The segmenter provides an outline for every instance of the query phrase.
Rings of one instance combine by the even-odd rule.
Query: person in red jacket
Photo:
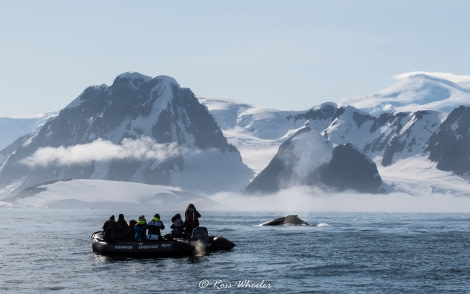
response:
[[[202,217],[195,207],[194,204],[190,203],[187,208],[185,212],[184,230],[187,238],[190,239],[192,234],[193,229],[199,226],[199,222],[198,218]]]

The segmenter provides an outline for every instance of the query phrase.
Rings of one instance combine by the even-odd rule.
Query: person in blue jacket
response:
[[[138,241],[142,241],[146,240],[147,224],[146,220],[144,215],[140,215],[138,220],[135,226],[134,225],[135,233],[135,240]]]

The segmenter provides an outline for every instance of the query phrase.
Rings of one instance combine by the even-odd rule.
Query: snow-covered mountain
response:
[[[351,106],[339,107],[332,103],[324,103],[292,119],[299,121],[308,121],[308,130],[316,135],[310,138],[300,140],[295,137],[306,137],[303,131],[291,137],[298,139],[291,142],[287,141],[292,148],[287,148],[281,145],[278,152],[268,167],[270,175],[278,173],[284,174],[283,178],[287,178],[285,174],[296,174],[291,171],[298,168],[291,166],[296,163],[303,166],[309,166],[310,172],[301,174],[301,178],[311,177],[310,173],[314,172],[321,164],[327,164],[332,155],[333,147],[351,144],[370,159],[374,160],[378,165],[389,166],[404,158],[420,155],[424,156],[428,141],[432,134],[438,130],[444,117],[442,113],[421,111],[413,113],[409,112],[403,113],[385,113],[380,116],[370,115]],[[320,140],[313,140],[315,136],[320,138],[332,146],[329,151],[319,152],[315,147],[321,146]],[[299,151],[306,147],[311,153],[306,156]],[[290,155],[286,155],[286,150],[299,150]],[[373,182],[374,171],[369,174],[369,182]],[[257,177],[266,177],[265,170]],[[359,173],[363,172],[357,167],[352,166]],[[256,177],[252,182],[260,182]],[[319,158],[325,158],[319,163]],[[272,171],[277,166],[278,171]],[[379,189],[379,184],[374,187]],[[338,170],[335,174],[341,174]],[[271,185],[271,189],[277,185]]]
[[[111,86],[104,85],[89,87],[56,116],[50,119],[33,133],[21,137],[1,151],[0,186],[4,195],[14,194],[25,188],[46,182],[75,178],[139,182],[157,185],[170,185],[195,192],[213,193],[221,190],[240,191],[252,177],[252,172],[242,161],[239,151],[229,143],[206,108],[201,105],[189,89],[181,88],[173,78],[165,76],[152,78],[136,73],[126,73],[117,77]]]
[[[266,168],[250,183],[245,191],[247,193],[274,193],[293,186],[308,185],[321,187],[327,190],[333,189],[342,191],[352,189],[357,191],[370,193],[385,192],[381,187],[383,184],[375,164],[362,152],[350,143],[334,147],[327,139],[306,125],[281,145],[278,152]]]
[[[413,72],[402,74],[395,77],[400,80],[390,87],[376,93],[370,95],[348,98],[343,99],[339,104],[343,106],[350,105],[365,111],[371,114],[379,114],[385,112],[414,112],[422,110],[426,111],[431,110],[448,113],[460,105],[466,105],[470,103],[470,76],[455,75],[446,73],[424,72]]]
[[[448,75],[452,80],[445,80],[443,74],[416,73],[402,76],[402,80],[395,86],[376,94],[349,100],[357,106],[328,103],[318,105],[307,111],[285,112],[226,101],[201,99],[215,117],[229,141],[241,151],[245,163],[254,169],[258,176],[266,179],[266,175],[284,174],[283,181],[292,183],[282,170],[291,165],[293,161],[280,146],[295,134],[307,122],[310,129],[319,134],[333,146],[352,144],[376,163],[380,176],[389,187],[415,194],[424,191],[415,184],[410,184],[410,175],[432,190],[460,193],[468,180],[465,172],[461,172],[462,166],[469,167],[465,160],[460,160],[457,154],[464,155],[464,152],[452,152],[450,148],[446,148],[449,159],[443,160],[447,163],[453,162],[452,167],[444,167],[433,151],[432,145],[444,146],[446,140],[443,129],[453,131],[452,135],[458,142],[453,141],[447,146],[458,146],[459,150],[470,150],[470,146],[466,138],[470,126],[465,120],[465,115],[460,116],[458,128],[449,112],[454,113],[463,104],[469,104],[470,98],[466,90],[470,83],[470,78],[452,75]],[[295,161],[304,165],[309,164],[311,169],[315,168],[318,157],[312,156]],[[258,126],[274,126],[278,132],[272,132],[270,137],[261,137],[264,131]],[[262,185],[256,177],[253,181],[268,191],[276,190],[277,184]],[[445,184],[436,179],[436,174],[440,174],[449,184],[447,189]],[[265,146],[270,148],[260,148],[259,153],[253,152],[250,146]],[[450,183],[448,171],[454,172],[455,185]],[[288,164],[284,166],[279,163],[279,158],[287,158]],[[304,142],[295,149],[312,147]],[[406,172],[398,166],[402,164],[407,167]],[[415,169],[409,162],[416,162]],[[230,118],[230,124],[226,124],[226,118]],[[279,170],[274,171],[272,162]],[[399,169],[402,177],[396,173]],[[263,165],[268,168],[258,169]],[[264,158],[257,155],[264,154]],[[437,134],[442,134],[436,139]]]
[[[470,127],[468,110],[469,96],[470,79],[460,76],[424,73],[402,75],[398,84],[376,94],[342,100],[340,104],[326,102],[304,111],[281,111],[220,99],[195,98],[191,91],[180,87],[173,78],[163,76],[152,78],[136,73],[127,73],[117,77],[113,84],[90,87],[56,116],[30,134],[20,138],[1,151],[0,186],[4,194],[54,181],[75,178],[138,182],[156,185],[170,185],[194,193],[211,193],[229,191],[241,191],[245,188],[272,192],[298,185],[308,185],[336,190],[381,191],[401,191],[415,195],[437,192],[464,195],[470,193],[469,174]]]
[[[468,107],[459,107],[447,115],[441,112],[427,111],[384,113],[379,116],[371,115],[351,106],[339,107],[332,103],[324,103],[305,113],[297,116],[293,120],[308,122],[309,129],[319,136],[333,147],[328,151],[319,153],[316,148],[321,145],[318,140],[310,139],[297,140],[299,133],[289,138],[289,149],[282,145],[266,169],[261,172],[251,183],[257,183],[255,191],[259,192],[261,186],[267,193],[286,186],[281,182],[267,184],[259,184],[266,180],[266,175],[279,175],[288,182],[293,183],[286,174],[295,175],[294,171],[302,166],[305,171],[307,165],[310,173],[317,168],[319,159],[324,158],[321,163],[328,164],[334,147],[352,144],[369,159],[375,162],[380,176],[385,184],[393,190],[401,190],[400,180],[394,171],[392,179],[387,179],[387,167],[391,166],[395,167],[408,162],[412,158],[422,158],[422,162],[414,168],[407,164],[407,172],[402,172],[404,182],[409,182],[410,176],[418,179],[417,174],[428,173],[433,175],[425,185],[431,188],[436,183],[435,170],[443,171],[442,176],[448,178],[447,170],[453,172],[457,182],[460,175],[467,179],[470,166],[467,162],[468,155],[466,150],[470,150],[470,124],[467,120]],[[410,189],[408,184],[403,190],[407,192],[419,194],[423,190],[417,189]],[[458,191],[455,186],[451,186],[448,191],[454,193]],[[309,173],[304,173],[300,178],[310,178]],[[437,151],[438,156],[433,154],[434,146],[438,146]],[[359,174],[365,171],[353,166]],[[304,156],[305,148],[312,153]],[[423,163],[428,166],[428,170],[421,167]],[[368,173],[372,182],[374,173]],[[438,190],[444,191],[440,182]],[[293,118],[286,116],[286,121]],[[339,186],[334,186],[333,189],[339,189]],[[316,182],[317,185],[327,184]],[[337,170],[336,175],[342,174]],[[293,152],[285,150],[298,150]],[[455,138],[449,141],[449,137]],[[253,191],[252,186],[248,189]]]
[[[257,173],[266,167],[277,151],[278,147],[304,125],[305,120],[297,120],[293,118],[297,115],[302,115],[306,111],[282,111],[270,108],[258,107],[252,105],[221,99],[208,99],[200,97],[199,101],[206,106],[221,128],[228,141],[240,150],[244,162]]]

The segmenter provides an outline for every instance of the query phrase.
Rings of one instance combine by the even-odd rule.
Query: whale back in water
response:
[[[279,226],[286,225],[309,225],[309,224],[301,219],[296,215],[289,215],[287,216],[273,219],[261,224],[261,226]]]

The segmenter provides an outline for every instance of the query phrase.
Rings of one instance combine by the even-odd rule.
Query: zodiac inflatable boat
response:
[[[175,257],[190,256],[200,254],[204,254],[220,250],[231,250],[236,244],[223,237],[208,236],[206,227],[197,227],[193,233],[191,240],[183,239],[177,239],[157,241],[144,241],[120,240],[110,243],[104,241],[104,232],[100,231],[93,233],[91,237],[91,243],[93,252],[97,254],[108,256],[123,256],[146,257]]]

